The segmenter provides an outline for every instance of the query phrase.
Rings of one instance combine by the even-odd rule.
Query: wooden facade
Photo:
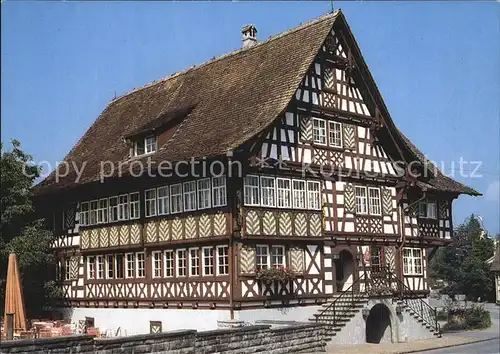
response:
[[[60,236],[54,246],[60,258],[61,284],[65,293],[65,305],[79,307],[216,308],[235,310],[251,308],[316,304],[345,289],[363,273],[386,267],[398,275],[408,288],[425,296],[429,289],[427,283],[428,247],[445,246],[452,235],[452,202],[460,194],[478,194],[473,190],[439,187],[434,181],[445,176],[434,173],[432,178],[408,177],[410,157],[417,158],[412,147],[405,144],[391,120],[341,13],[326,16],[332,24],[284,110],[267,127],[239,145],[234,159],[242,164],[243,176],[224,176],[224,203],[214,208],[215,180],[209,177],[201,183],[193,177],[143,180],[139,181],[123,177],[124,182],[112,188],[95,186],[90,193],[77,189],[58,196],[53,225]],[[113,196],[127,195],[133,192],[139,193],[137,217],[82,226],[82,204],[103,201],[108,214]],[[205,207],[177,213],[159,213],[159,186],[169,186],[169,198],[173,198],[172,186],[180,183],[187,189],[191,181],[196,184],[195,200],[200,197],[201,185],[207,182],[210,202],[203,200]],[[294,280],[263,282],[256,278],[256,271],[266,263],[270,266],[282,265],[294,271]],[[168,142],[183,123],[177,122],[159,135]],[[152,210],[146,193],[154,189],[155,215],[145,215]],[[181,193],[181,205],[191,198],[189,192]],[[216,157],[215,161],[227,162],[224,157]],[[323,19],[305,26],[317,26]],[[278,38],[295,35],[291,32]]]

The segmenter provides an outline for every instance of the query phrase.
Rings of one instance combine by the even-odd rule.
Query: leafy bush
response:
[[[483,306],[473,306],[467,309],[461,308],[450,310],[448,313],[448,322],[441,328],[445,331],[458,330],[464,330],[485,329],[491,327],[491,315],[489,311],[485,310]],[[439,318],[439,312],[438,315]]]
[[[448,313],[447,311],[443,309],[444,310],[439,310],[437,313],[437,320],[440,321],[447,321],[448,319]]]

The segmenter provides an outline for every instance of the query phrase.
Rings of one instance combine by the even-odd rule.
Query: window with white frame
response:
[[[123,279],[124,275],[124,259],[122,254],[117,254],[114,256],[115,268],[115,278],[118,279]]]
[[[118,221],[118,197],[110,197],[109,200],[109,219],[111,222]]]
[[[177,251],[177,276],[179,277],[188,275],[187,274],[187,269],[186,250],[184,249],[180,249],[178,250]]]
[[[205,276],[212,275],[214,274],[213,270],[214,266],[213,252],[213,248],[211,247],[204,247],[202,248],[203,256],[202,261],[203,275]]]
[[[256,206],[260,205],[260,196],[259,177],[254,175],[247,175],[244,179],[244,201],[245,205],[253,206],[252,205]]]
[[[159,278],[163,275],[161,273],[162,271],[162,252],[160,251],[153,251],[152,254],[152,278]]]
[[[133,278],[134,276],[135,262],[135,258],[133,253],[127,253],[125,256],[125,267],[126,273],[125,271],[126,278]]]
[[[292,180],[292,195],[293,207],[296,208],[302,209],[306,208],[306,182],[302,180]]]
[[[65,260],[64,275],[64,279],[67,280],[71,280],[70,266],[71,260],[70,262],[70,258],[66,258]]]
[[[80,206],[80,216],[79,221],[82,226],[88,225],[89,223],[89,203],[87,202],[83,202]]]
[[[224,206],[227,204],[226,197],[226,180],[225,176],[221,176],[219,177],[213,177],[212,180],[212,188],[213,204],[212,202],[213,207],[219,207]]]
[[[308,207],[309,209],[320,210],[321,208],[321,200],[320,183],[316,181],[307,181],[307,195]]]
[[[229,274],[229,266],[228,260],[229,262],[228,246],[217,246],[217,275],[225,275]]]
[[[312,119],[313,127],[312,125],[313,142],[318,144],[325,145],[326,145],[326,121],[322,119],[314,118]]]
[[[184,208],[184,211],[191,211],[196,210],[196,181],[189,181],[191,182],[187,182],[183,183]]]
[[[156,136],[148,136],[144,138],[141,138],[135,142],[134,147],[134,156],[138,156],[151,153],[156,151],[157,148],[156,143]]]
[[[164,254],[165,260],[165,270],[164,277],[173,277],[174,275],[174,251],[172,250],[165,250]]]
[[[169,214],[170,206],[169,191],[169,187],[167,186],[163,186],[165,187],[159,187],[157,190],[158,213],[158,215],[164,215]]]
[[[422,262],[422,250],[417,248],[403,248],[403,271],[404,275],[423,275]]]
[[[179,213],[183,211],[182,195],[182,184],[175,184],[171,186],[170,186],[171,212],[172,214],[177,213]]]
[[[100,199],[99,201],[97,217],[97,222],[100,223],[107,223],[108,221],[108,199]]]
[[[342,146],[342,127],[341,123],[332,121],[329,121],[329,146],[334,147],[341,148]]]
[[[378,188],[373,188],[371,187],[367,189],[369,190],[368,191],[369,211],[371,215],[381,215],[381,206],[380,189]]]
[[[118,198],[118,220],[127,220],[129,216],[128,213],[128,195],[124,194],[126,195],[120,195]]]
[[[106,269],[106,278],[109,279],[113,279],[114,277],[115,266],[114,265],[114,256],[112,255],[106,255],[106,265],[105,263]]]
[[[140,202],[141,204],[139,192],[134,192],[136,193],[130,193],[130,220],[134,219],[138,219],[141,217],[141,213]]]
[[[87,259],[87,279],[95,279],[96,277],[96,263],[95,256],[88,256]]]
[[[96,257],[96,278],[98,279],[102,279],[104,278],[105,270],[104,256],[100,255]]]
[[[148,217],[155,216],[156,214],[156,189],[148,189],[150,190],[145,190],[145,216]]]
[[[256,268],[259,269],[265,269],[269,267],[269,246],[265,245],[256,245]]]
[[[206,179],[201,179],[197,181],[198,203],[198,209],[203,209],[210,208],[211,206],[211,191],[210,178],[204,178]]]
[[[290,208],[291,206],[291,184],[290,179],[278,178],[276,179],[277,193],[277,206],[281,208]]]
[[[356,213],[361,214],[367,214],[368,211],[367,202],[366,187],[355,186],[355,190],[356,208]]]
[[[189,274],[191,276],[198,276],[199,274],[199,269],[200,265],[199,258],[199,249],[197,248],[192,248],[190,249],[189,250],[189,263],[190,261]]]
[[[261,176],[260,178],[261,190],[261,205],[263,206],[274,207],[276,206],[275,189],[275,179],[276,178],[272,177]]]
[[[143,252],[138,252],[136,255],[136,277],[139,278],[144,278],[145,276],[145,253]]]
[[[420,202],[419,205],[419,217],[423,218],[427,218],[436,219],[437,217],[437,203],[434,201],[428,201],[424,202]]]
[[[90,201],[89,216],[89,223],[90,225],[94,225],[97,224],[97,217],[98,205],[98,201],[96,200],[92,201]]]
[[[271,261],[270,266],[272,267],[276,267],[285,266],[285,247],[280,245],[272,245],[270,248],[270,256],[271,254],[270,261]]]

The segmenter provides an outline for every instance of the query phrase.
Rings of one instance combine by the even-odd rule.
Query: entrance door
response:
[[[347,290],[352,284],[354,280],[354,260],[352,255],[348,250],[344,250],[340,252],[338,259],[335,260],[336,279],[337,287],[337,291],[339,292]]]

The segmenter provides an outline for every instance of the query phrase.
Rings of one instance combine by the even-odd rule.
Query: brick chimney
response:
[[[242,46],[245,50],[246,49],[251,47],[257,43],[256,34],[257,34],[257,30],[255,26],[250,24],[243,27],[242,32]]]

